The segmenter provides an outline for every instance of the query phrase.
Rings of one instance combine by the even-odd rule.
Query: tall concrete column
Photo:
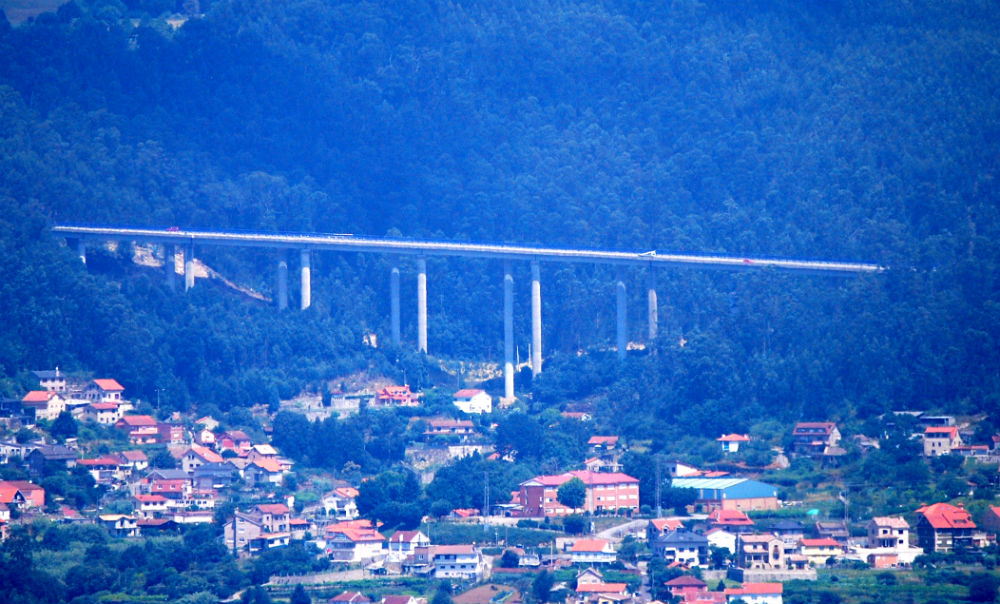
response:
[[[277,305],[279,310],[285,310],[288,306],[288,264],[283,251],[282,256],[278,263],[277,276]]]
[[[648,317],[649,341],[652,342],[656,338],[658,330],[658,305],[656,287],[656,277],[654,269],[651,265],[649,268],[647,286],[648,296]]]
[[[81,238],[77,242],[77,252],[80,259],[86,265],[86,244],[85,240]]]
[[[418,296],[418,351],[427,353],[427,301],[426,278],[426,261],[424,257],[420,257],[417,262],[418,270],[417,292]]]
[[[503,304],[504,320],[504,397],[509,400],[514,399],[514,355],[513,332],[513,280],[510,262],[505,260],[504,268]]]
[[[194,287],[195,283],[194,250],[194,246],[192,242],[186,248],[184,254],[185,291],[188,291]]]
[[[310,258],[310,251],[307,249],[302,249],[300,255],[300,287],[301,285],[300,307],[303,311],[311,305],[311,281]]]
[[[392,342],[394,346],[399,347],[401,342],[400,329],[400,272],[397,267],[393,267],[391,271],[390,287],[391,293],[391,328]]]
[[[172,244],[167,244],[164,248],[164,264],[166,285],[170,291],[174,291],[176,287],[176,247]]]
[[[538,260],[533,260],[531,263],[531,297],[532,319],[532,339],[531,362],[533,376],[537,376],[542,371],[542,340],[541,307],[540,278],[540,269]]]
[[[626,290],[622,272],[619,271],[616,281],[616,307],[617,311],[616,322],[616,343],[618,356],[621,360],[625,357],[627,349],[627,307]]]

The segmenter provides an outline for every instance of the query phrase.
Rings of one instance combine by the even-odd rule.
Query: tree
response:
[[[65,442],[67,438],[71,438],[76,436],[78,431],[78,426],[70,411],[64,409],[53,422],[50,428],[50,433],[58,442]]]
[[[520,557],[513,549],[506,549],[501,557],[500,564],[501,568],[518,568]]]
[[[586,484],[580,479],[575,477],[559,486],[557,493],[557,499],[561,504],[573,509],[578,509],[582,507],[586,499]]]
[[[532,594],[537,602],[544,603],[548,602],[551,594],[551,590],[554,584],[554,577],[548,570],[544,570],[536,576],[532,582]]]
[[[570,534],[581,534],[586,530],[587,520],[584,516],[578,515],[571,515],[563,518],[563,529]]]
[[[306,591],[301,583],[298,583],[292,593],[290,600],[290,604],[311,604],[311,598]]]
[[[1000,579],[992,575],[984,573],[977,573],[970,578],[969,583],[969,600],[973,602],[981,602],[992,603],[997,601],[998,595],[998,588],[1000,588]]]

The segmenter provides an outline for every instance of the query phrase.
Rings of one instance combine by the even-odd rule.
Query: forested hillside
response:
[[[744,429],[764,416],[782,419],[867,416],[892,408],[933,408],[962,412],[996,408],[1000,374],[998,167],[1000,160],[1000,9],[991,1],[841,2],[737,1],[615,2],[394,2],[83,0],[14,28],[0,20],[0,312],[0,369],[12,394],[23,370],[58,365],[113,373],[140,397],[165,388],[169,405],[266,403],[326,378],[371,365],[390,372],[401,352],[364,349],[363,333],[388,331],[388,260],[325,254],[314,260],[314,308],[283,314],[206,288],[187,296],[167,294],[159,275],[142,274],[109,253],[84,267],[45,230],[52,221],[349,233],[589,247],[873,261],[890,267],[884,274],[848,280],[792,275],[679,271],[660,274],[661,337],[622,364],[604,357],[613,331],[612,273],[602,268],[542,266],[547,373],[532,386],[535,401],[549,405],[596,395],[600,418],[638,436],[669,436],[676,425],[707,434]],[[502,352],[499,264],[430,261],[430,350],[435,355],[496,360]],[[275,255],[209,251],[205,260],[234,280],[268,292],[274,282]],[[642,275],[627,276],[632,304],[631,339],[644,342]],[[517,267],[518,340],[527,349],[527,267]],[[164,17],[176,11],[188,19],[174,30]],[[412,269],[404,265],[404,287],[411,287]]]

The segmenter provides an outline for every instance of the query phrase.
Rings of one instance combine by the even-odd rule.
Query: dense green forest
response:
[[[313,263],[313,305],[307,312],[283,312],[200,285],[188,295],[168,293],[161,275],[131,267],[125,252],[92,252],[86,268],[47,229],[54,222],[329,232],[603,248],[873,261],[889,267],[883,274],[845,280],[785,274],[676,271],[659,274],[661,336],[621,363],[606,352],[614,336],[613,278],[609,269],[542,265],[546,373],[524,387],[536,410],[592,399],[601,425],[662,443],[683,434],[716,435],[772,419],[869,417],[889,409],[914,408],[969,413],[996,408],[1000,371],[1000,220],[997,215],[1000,124],[1000,10],[991,2],[618,1],[494,2],[418,0],[391,3],[242,0],[78,0],[14,28],[0,17],[0,372],[6,394],[23,393],[27,370],[58,365],[116,376],[132,393],[177,409],[208,401],[224,409],[281,398],[360,368],[400,377],[426,375],[424,360],[411,352],[416,318],[404,314],[405,350],[364,347],[365,333],[388,334],[390,259],[318,253]],[[445,357],[496,361],[502,353],[500,264],[430,259],[430,353]],[[278,257],[271,252],[205,250],[204,260],[231,279],[270,294]],[[644,342],[644,274],[626,275],[631,299],[630,338]],[[516,271],[519,345],[527,348],[527,266]],[[403,262],[404,287],[413,287],[413,265]],[[188,19],[176,30],[164,18],[175,12]]]

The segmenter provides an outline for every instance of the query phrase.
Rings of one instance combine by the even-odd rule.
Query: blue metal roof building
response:
[[[768,484],[745,478],[675,478],[670,485],[675,488],[691,488],[699,490],[697,500],[755,499],[777,498],[777,488]]]

